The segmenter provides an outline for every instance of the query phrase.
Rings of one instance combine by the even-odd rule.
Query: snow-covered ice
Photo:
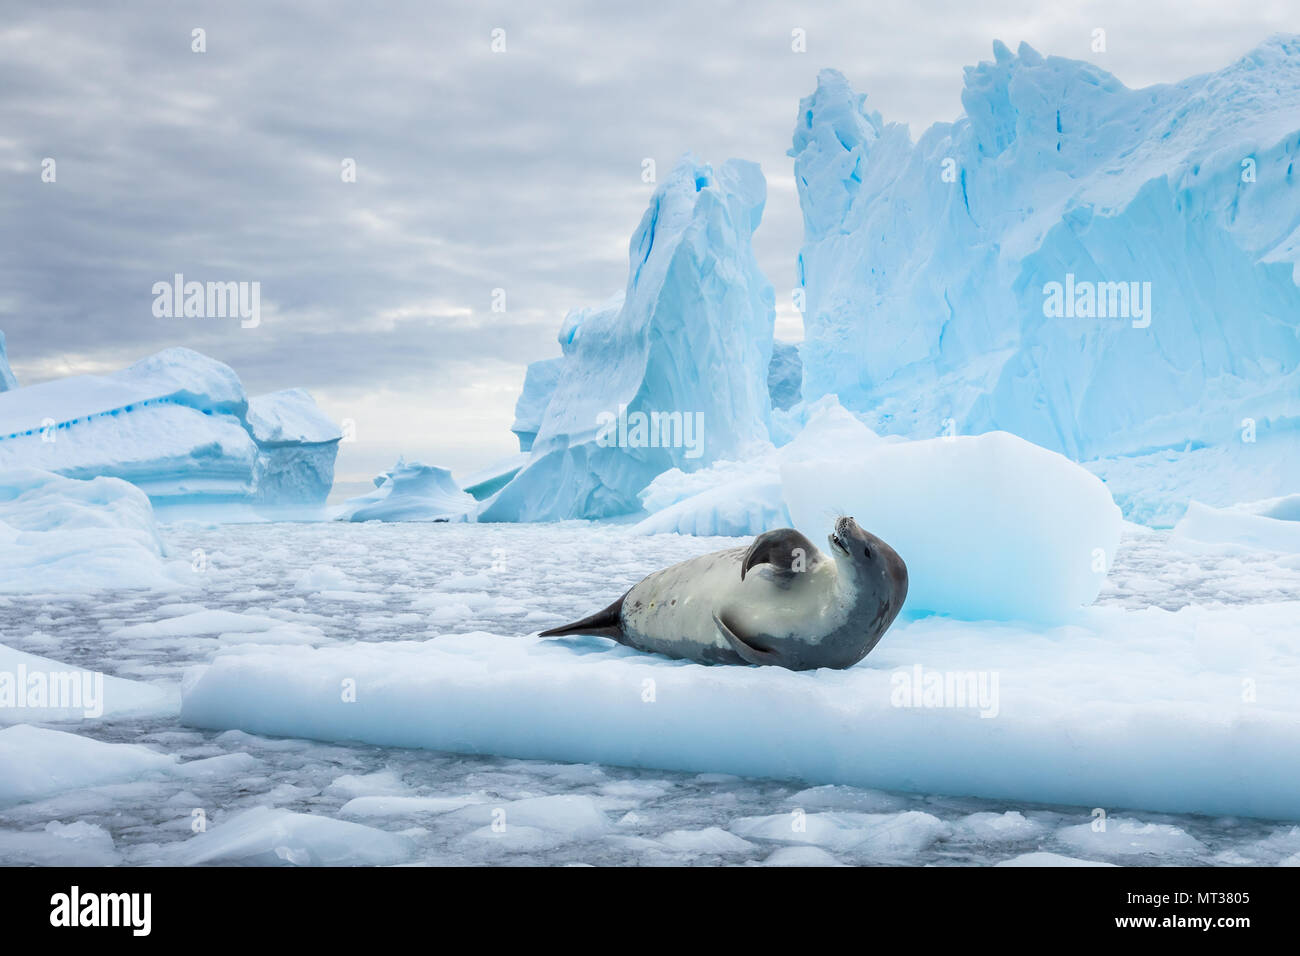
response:
[[[17,724],[0,729],[0,805],[26,802],[71,790],[136,779],[144,775],[168,773],[175,769],[177,758],[137,744],[108,743],[64,731],[45,729],[24,724]]]
[[[79,480],[31,469],[0,471],[0,593],[64,592],[126,587],[179,587],[177,569],[167,562],[148,497],[134,485],[110,476]]]
[[[803,674],[683,664],[631,651],[600,638],[552,641],[479,632],[445,633],[435,641],[263,650],[218,655],[186,688],[181,719],[196,727],[576,762],[592,762],[952,793],[1034,802],[1077,801],[1169,811],[1300,817],[1300,776],[1278,763],[1277,754],[1300,750],[1300,712],[1291,690],[1300,679],[1300,641],[1293,605],[1136,611],[1097,607],[1070,626],[1042,629],[926,617],[897,624],[867,660],[849,671]]]
[[[1245,545],[1255,548],[1295,554],[1300,553],[1300,514],[1293,510],[1300,496],[1292,496],[1264,507],[1213,508],[1193,501],[1174,529],[1174,535],[1203,542]],[[1272,512],[1285,516],[1276,518]]]
[[[177,688],[124,679],[69,666],[48,658],[0,645],[0,725],[16,723],[82,721],[88,718],[119,718],[125,715],[150,716],[172,716],[179,713],[180,699]]]
[[[322,866],[387,865],[402,862],[409,858],[413,849],[410,839],[402,835],[318,814],[296,813],[282,808],[254,807],[237,814],[183,843],[173,845],[166,859],[174,865],[214,864]]]

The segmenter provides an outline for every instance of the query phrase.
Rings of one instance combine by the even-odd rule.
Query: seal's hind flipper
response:
[[[815,545],[803,534],[792,528],[785,528],[766,532],[756,537],[741,562],[741,579],[745,578],[747,572],[756,566],[766,564],[771,566],[777,575],[787,577],[799,571],[806,570],[808,564],[819,552]]]
[[[713,616],[714,623],[736,653],[747,663],[757,665],[764,665],[787,666],[779,653],[758,648],[748,643],[738,636],[715,612]]]
[[[621,622],[621,609],[627,593],[604,609],[587,617],[566,625],[541,632],[540,637],[553,637],[579,634],[610,637],[622,643],[623,633]]]

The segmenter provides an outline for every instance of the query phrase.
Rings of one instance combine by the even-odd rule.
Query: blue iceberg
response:
[[[687,155],[657,189],[630,244],[628,281],[624,297],[597,308],[570,312],[561,330],[562,358],[531,365],[516,413],[515,431],[530,457],[526,465],[485,505],[480,521],[531,521],[605,517],[638,511],[637,493],[668,468],[699,469],[718,459],[737,457],[767,440],[771,413],[768,379],[773,349],[774,305],[772,288],[758,268],[750,243],[767,198],[765,180],[756,164],[729,159],[717,171]]]
[[[227,366],[190,349],[170,348],[111,374],[75,376],[0,392],[0,469],[35,468],[72,478],[118,477],[140,487],[155,505],[228,504],[319,506],[329,494],[340,431],[301,389],[248,398],[236,373]]]
[[[821,72],[816,91],[800,103],[791,153],[806,227],[798,269],[806,294],[803,398],[833,395],[879,433],[917,437],[1005,430],[1090,465],[1108,480],[1132,517],[1155,518],[1165,498],[1186,499],[1198,474],[1254,476],[1253,486],[1219,490],[1231,500],[1285,493],[1300,479],[1300,228],[1300,190],[1293,164],[1300,137],[1300,37],[1275,37],[1220,72],[1134,91],[1092,64],[994,45],[994,60],[966,70],[962,118],[933,126],[913,143],[905,126],[883,122],[833,69]]]

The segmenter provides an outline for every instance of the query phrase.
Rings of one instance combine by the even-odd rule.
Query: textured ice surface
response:
[[[301,389],[279,392],[249,400],[232,368],[186,348],[171,348],[111,374],[75,376],[0,392],[0,469],[39,468],[72,477],[117,476],[138,485],[157,503],[195,503],[249,501],[270,504],[322,504],[332,483],[334,458],[340,434]]]
[[[805,288],[804,397],[835,394],[879,431],[921,437],[1002,429],[1080,460],[1103,458],[1126,515],[1144,520],[1159,508],[1147,490],[1155,484],[1184,502],[1194,496],[1215,506],[1294,491],[1300,475],[1300,335],[1300,242],[1295,231],[1300,202],[1292,172],[1300,122],[1300,37],[1274,37],[1219,72],[1133,91],[1095,65],[994,44],[994,60],[966,69],[959,119],[933,126],[913,142],[905,125],[884,122],[836,71],[821,72],[816,91],[799,104],[791,152],[806,226],[799,271]],[[1047,285],[1148,282],[1147,315],[1045,316]],[[1202,446],[1226,450],[1244,490],[1201,486],[1197,466],[1158,454]],[[1141,469],[1125,467],[1128,455],[1154,454]]]
[[[175,767],[178,758],[139,745],[120,743],[107,743],[71,733],[21,724],[0,729],[0,806],[24,802],[70,790],[136,779],[151,774],[167,773]]]
[[[786,410],[801,400],[802,394],[802,362],[800,357],[798,344],[779,341],[774,341],[773,353],[768,375],[768,387],[773,409]]]
[[[376,479],[378,486],[369,494],[347,500],[339,516],[340,520],[358,522],[374,520],[389,521],[466,521],[477,506],[474,498],[459,487],[448,469],[400,460],[392,470]]]
[[[1101,841],[1082,849],[1073,828],[1093,824],[1095,803],[1045,804],[655,770],[528,760],[197,730],[161,714],[58,725],[92,741],[138,745],[179,759],[181,771],[136,770],[124,759],[105,782],[66,779],[57,792],[0,807],[0,859],[15,862],[176,862],[177,847],[194,840],[194,810],[204,811],[210,836],[245,810],[260,807],[357,823],[409,841],[402,862],[825,865],[835,863],[989,864],[1048,853],[1039,862],[1278,864],[1300,853],[1300,828],[1288,822],[1159,813],[1117,805],[1104,807],[1111,820],[1177,828],[1202,846],[1184,854],[1173,840],[1152,841],[1140,854],[1117,853]],[[201,547],[210,558],[184,596],[127,591],[97,595],[0,597],[0,625],[7,643],[26,651],[129,679],[177,682],[184,667],[208,661],[216,651],[271,631],[266,619],[319,628],[319,644],[419,640],[474,631],[515,638],[588,612],[654,569],[733,541],[671,536],[634,537],[621,527],[338,523],[331,525],[170,526],[163,529],[170,547],[184,554]],[[1129,527],[1099,601],[1103,610],[1187,609],[1194,618],[1212,610],[1210,628],[1190,627],[1172,657],[1162,629],[1142,618],[1130,642],[1154,670],[1134,673],[1132,709],[1158,705],[1167,689],[1154,668],[1165,656],[1176,673],[1200,661],[1220,673],[1276,640],[1242,614],[1257,604],[1287,602],[1294,621],[1300,573],[1276,555],[1240,547],[1191,548],[1164,533]],[[1054,683],[1091,648],[1096,656],[1078,680],[1117,680],[1112,646],[1070,630],[1022,639]],[[783,816],[791,825],[802,814],[896,816],[897,836],[886,836],[875,822],[850,818],[834,840],[846,849],[799,843],[774,828],[772,838],[737,834],[738,820]],[[279,823],[267,816],[224,862],[311,862],[312,847],[329,845],[329,835],[305,829],[290,837],[266,838]],[[546,797],[586,797],[585,810],[570,801],[548,813],[515,820],[514,803]],[[463,598],[446,621],[434,622],[416,603],[433,595]],[[595,661],[609,654],[597,640],[571,643],[571,653]],[[504,810],[507,830],[493,833],[490,814],[455,812],[470,806]],[[865,665],[890,648],[911,655],[902,631],[890,633]],[[977,642],[944,665],[963,668],[981,653]],[[931,841],[916,825],[918,812],[941,821]],[[210,617],[191,627],[201,612],[222,612],[250,619]],[[1256,706],[1270,712],[1269,689],[1261,685]],[[364,843],[344,848],[357,863],[368,850]],[[1213,771],[1235,774],[1235,753]],[[418,802],[379,804],[393,797],[416,797]],[[606,828],[589,812],[592,804],[608,819]],[[513,838],[511,821],[529,829]]]
[[[128,587],[176,587],[174,568],[167,567],[149,499],[138,488],[117,478],[71,479],[32,469],[0,471],[0,593],[36,593]]]
[[[692,469],[739,454],[768,437],[771,403],[768,387],[774,328],[774,293],[758,267],[749,241],[760,221],[766,197],[766,184],[756,164],[729,159],[716,170],[687,155],[656,190],[629,247],[629,273],[625,296],[598,309],[569,314],[561,333],[561,365],[532,365],[518,411],[517,434],[531,449],[530,461],[481,513],[484,521],[549,520],[617,515],[638,510],[637,493],[658,474],[671,467]],[[637,415],[656,422],[670,422],[642,435],[636,431]],[[623,414],[630,426],[609,432],[607,423]]]
[[[282,808],[253,807],[225,819],[216,827],[172,848],[167,861],[176,865],[213,864],[324,866],[387,865],[402,862],[411,856],[414,847],[409,837],[318,814],[296,813]]]
[[[1104,480],[1128,520],[1160,528],[1174,527],[1193,499],[1212,507],[1228,507],[1267,496],[1291,494],[1300,484],[1300,437],[1282,435],[1275,441],[1238,442],[1211,446],[1196,446],[1175,450],[1167,449],[1141,454],[1083,462],[1084,466]]]
[[[7,866],[112,866],[122,862],[111,835],[102,827],[77,821],[69,824],[51,821],[41,829],[23,832],[7,831],[0,832],[0,862]]]

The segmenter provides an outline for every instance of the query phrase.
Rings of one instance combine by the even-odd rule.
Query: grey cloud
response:
[[[254,391],[301,385],[342,395],[383,382],[399,406],[427,402],[429,378],[470,375],[490,363],[497,380],[556,350],[553,335],[566,308],[599,302],[626,281],[626,245],[653,187],[640,181],[642,158],[654,158],[662,174],[686,150],[715,163],[733,155],[759,161],[770,178],[791,176],[787,150],[798,99],[812,90],[820,67],[837,66],[887,119],[909,122],[915,136],[929,123],[958,116],[962,66],[989,57],[992,38],[1098,62],[1133,87],[1219,68],[1272,32],[1294,28],[1270,5],[1100,2],[1059,14],[1034,3],[901,3],[660,2],[649,4],[302,3],[90,3],[8,10],[0,37],[0,160],[0,226],[8,251],[0,262],[0,320],[17,374],[27,381],[82,365],[120,364],[169,345],[189,345],[232,364]],[[178,272],[198,280],[258,280],[275,319],[255,331],[204,321],[153,319],[151,285]],[[775,187],[755,247],[780,301],[787,299],[802,231],[797,196]],[[411,450],[436,459],[443,444],[472,449],[478,437],[459,431],[451,411],[443,434],[411,436]],[[510,402],[495,392],[501,436],[481,443],[483,457],[509,445]],[[1108,53],[1094,57],[1087,48],[1093,26],[1108,29]],[[38,164],[45,155],[58,160],[58,183],[41,184]],[[505,287],[510,311],[503,317],[488,310],[492,288]],[[345,186],[338,175],[344,156],[358,160],[358,183]],[[506,29],[508,53],[489,52],[490,30]],[[208,53],[189,51],[193,27],[206,28]],[[808,53],[791,52],[790,33],[807,30]]]

